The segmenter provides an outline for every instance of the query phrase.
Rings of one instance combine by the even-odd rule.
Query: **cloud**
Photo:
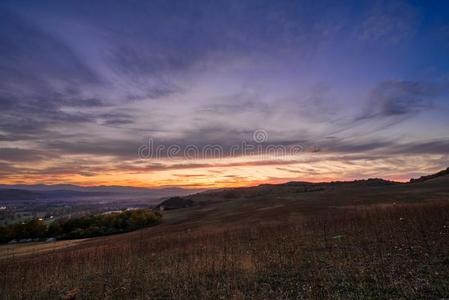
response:
[[[430,141],[418,143],[416,142],[397,145],[391,149],[391,153],[406,154],[422,154],[420,155],[429,154],[436,154],[445,155],[449,154],[449,141],[448,139],[442,140]]]
[[[0,69],[0,109],[2,116],[0,120],[0,131],[4,132],[4,139],[11,140],[20,140],[33,139],[45,136],[48,132],[49,127],[62,124],[74,124],[94,121],[88,115],[78,111],[66,112],[61,108],[66,106],[81,107],[98,107],[103,105],[99,99],[85,98],[78,87],[101,83],[93,71],[61,40],[41,30],[25,19],[6,9],[2,8],[0,15]]]
[[[383,80],[375,85],[369,92],[366,100],[359,111],[338,120],[329,120],[333,125],[332,131],[326,133],[331,136],[342,136],[346,135],[353,138],[372,135],[404,122],[424,112],[430,112],[436,107],[443,96],[448,95],[449,87],[447,80],[434,81],[430,82],[424,81],[390,80]]]
[[[415,8],[404,1],[373,1],[374,7],[365,15],[358,32],[360,40],[367,42],[394,44],[396,44],[412,36],[416,31],[420,21],[420,18]]]
[[[207,162],[203,163],[199,163],[195,162],[189,163],[155,163],[154,162],[143,165],[127,164],[122,164],[115,166],[116,170],[120,170],[126,172],[134,172],[138,173],[147,172],[156,172],[174,170],[202,169],[207,168],[211,169],[220,168],[250,167],[263,166],[291,165],[300,161],[290,160],[273,159],[271,160],[265,160],[238,162],[231,162],[211,163]]]
[[[148,134],[159,145],[197,146],[218,145],[227,154],[232,146],[247,142],[253,145],[252,134],[257,129],[268,131],[268,140],[261,145],[289,146],[300,145],[306,154],[316,154],[319,159],[327,155],[336,160],[353,162],[355,157],[375,161],[391,154],[443,155],[448,150],[444,137],[426,140],[422,134],[406,141],[399,139],[397,133],[415,129],[406,122],[423,112],[431,112],[448,90],[447,84],[420,80],[382,80],[402,75],[400,64],[390,64],[402,54],[394,49],[389,53],[378,51],[385,44],[394,45],[409,40],[419,28],[420,18],[416,8],[402,2],[379,2],[360,5],[361,11],[356,14],[342,3],[287,1],[216,1],[200,3],[188,0],[176,2],[156,1],[136,3],[100,1],[95,3],[50,1],[51,6],[27,2],[26,6],[12,2],[3,5],[0,14],[0,134],[2,161],[18,163],[45,161],[50,167],[38,169],[21,168],[31,177],[40,174],[83,174],[87,176],[110,172],[158,172],[199,168],[221,168],[274,166],[281,163],[275,160],[253,163],[232,163],[212,164],[206,161],[198,163],[148,164],[136,163],[139,148]],[[371,50],[360,65],[349,46],[367,43]],[[415,66],[400,58],[401,63],[411,69],[435,62],[422,58]],[[358,78],[361,68],[370,75]],[[410,47],[410,57],[417,53],[415,48]],[[386,131],[394,127],[396,136]],[[103,160],[101,164],[92,164],[97,159]],[[367,99],[362,98],[371,86]]]
[[[43,149],[44,149],[57,153],[68,155],[80,155],[107,156],[117,157],[121,159],[134,159],[138,158],[138,153],[139,143],[132,140],[125,140],[101,138],[95,139],[84,139],[45,141],[42,145]]]
[[[316,147],[322,151],[342,153],[356,153],[372,151],[377,150],[381,150],[393,146],[395,142],[387,141],[365,141],[365,142],[354,140],[341,140],[335,139],[331,142],[325,142],[316,144]]]
[[[63,42],[59,39],[41,30],[23,18],[3,8],[0,14],[0,38],[1,42],[0,71],[0,88],[3,93],[8,92],[17,96],[35,96],[44,91],[46,95],[51,89],[51,81],[55,82],[63,80],[66,84],[66,88],[70,83],[75,86],[83,83],[98,82],[98,79],[92,70]]]
[[[132,124],[134,123],[132,115],[123,113],[104,113],[106,114],[101,114],[97,116],[97,117],[102,124],[107,125],[123,125]]]
[[[385,117],[407,115],[414,114],[432,107],[433,100],[443,92],[443,87],[437,84],[413,81],[398,81],[390,80],[379,83],[371,92],[367,110],[369,110],[364,117],[370,118],[373,117]]]
[[[19,162],[35,162],[40,161],[46,158],[46,156],[43,152],[35,150],[24,149],[18,148],[0,148],[0,161]]]
[[[12,174],[19,173],[20,175],[21,171],[21,170],[17,168],[10,162],[4,162],[0,161],[0,178],[5,177]]]
[[[401,154],[406,155],[447,155],[449,152],[449,140],[443,139],[425,141],[405,142],[398,139],[394,140],[373,140],[365,141],[350,139],[343,139],[335,138],[330,141],[325,141],[317,142],[314,146],[321,150],[320,153],[327,154],[338,154],[335,159],[345,160],[344,155],[350,155],[351,160],[358,159],[374,160],[379,158],[384,159],[391,155]],[[304,152],[308,152],[306,147]],[[358,156],[354,156],[353,154],[359,154]]]
[[[278,168],[280,167],[276,168],[278,170],[287,172],[296,174],[300,174],[304,172],[304,171],[299,170],[295,169],[285,168]]]

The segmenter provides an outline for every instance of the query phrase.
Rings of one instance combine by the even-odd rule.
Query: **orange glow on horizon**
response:
[[[106,157],[96,160],[98,167],[91,167],[85,172],[74,167],[61,168],[59,173],[53,170],[59,171],[58,166],[68,165],[67,158],[55,164],[43,163],[31,169],[26,165],[17,164],[16,169],[25,168],[29,170],[21,174],[14,174],[1,180],[0,184],[71,184],[83,186],[96,186],[103,185],[128,186],[150,188],[177,187],[197,189],[229,188],[284,183],[292,181],[320,182],[347,181],[358,179],[377,178],[405,182],[417,175],[411,171],[416,170],[417,164],[422,161],[420,168],[431,173],[439,169],[428,167],[429,158],[409,157],[416,164],[392,164],[392,160],[381,160],[369,161],[359,160],[350,161],[351,157],[336,157],[331,155],[311,153],[283,160],[258,160],[253,157],[226,158],[218,160],[209,159],[197,161],[187,160],[165,161],[140,161],[118,162]],[[384,170],[393,170],[388,173]],[[440,156],[435,156],[436,161]]]

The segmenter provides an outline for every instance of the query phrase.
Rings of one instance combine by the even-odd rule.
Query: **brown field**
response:
[[[432,299],[449,297],[449,182],[440,180],[426,183],[385,187],[346,187],[303,193],[292,187],[273,187],[236,190],[235,194],[211,193],[197,195],[193,198],[200,204],[192,208],[164,212],[164,223],[158,226],[126,234],[90,239],[73,244],[62,244],[48,253],[36,248],[33,253],[0,259],[0,299],[97,299],[256,299],[339,298],[343,299],[376,298],[421,298]],[[13,251],[22,251],[19,246]]]
[[[51,243],[41,242],[22,244],[4,245],[0,246],[0,259],[13,259],[20,256],[29,255],[46,252],[53,251],[71,246],[76,245],[84,241],[82,238],[78,240],[68,240],[52,242]]]

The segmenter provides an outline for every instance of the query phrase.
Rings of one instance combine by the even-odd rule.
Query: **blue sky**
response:
[[[449,1],[92,1],[3,1],[0,5],[0,180],[5,183],[68,182],[83,184],[106,184],[204,186],[225,186],[294,180],[329,180],[379,176],[395,179],[404,179],[447,167],[449,148]],[[244,140],[251,140],[252,133],[260,128],[269,135],[267,143],[284,146],[298,144],[305,150],[291,161],[280,163],[278,157],[256,161],[246,156],[240,164],[226,157],[219,163],[209,160],[198,163],[179,156],[177,162],[138,158],[137,149],[150,138],[163,145],[218,145],[225,149]]]

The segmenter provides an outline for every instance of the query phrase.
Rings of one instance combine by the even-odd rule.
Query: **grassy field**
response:
[[[14,244],[10,245],[10,244],[0,246],[0,259],[14,259],[14,258],[26,255],[34,255],[34,254],[57,250],[58,249],[65,248],[71,246],[76,245],[84,241],[82,238],[78,240],[66,240],[47,243],[48,242],[41,242],[21,244]]]
[[[90,239],[74,244],[64,245],[50,252],[43,252],[37,249],[34,253],[0,260],[0,299],[92,299],[96,298],[117,299],[262,299],[340,298],[344,299],[377,298],[449,298],[449,186],[447,181],[435,180],[427,183],[381,187],[346,186],[310,192],[298,192],[296,187],[267,187],[235,190],[232,195],[225,192],[205,193],[192,197],[200,204],[194,207],[164,212],[164,223],[158,226],[126,234]]]

